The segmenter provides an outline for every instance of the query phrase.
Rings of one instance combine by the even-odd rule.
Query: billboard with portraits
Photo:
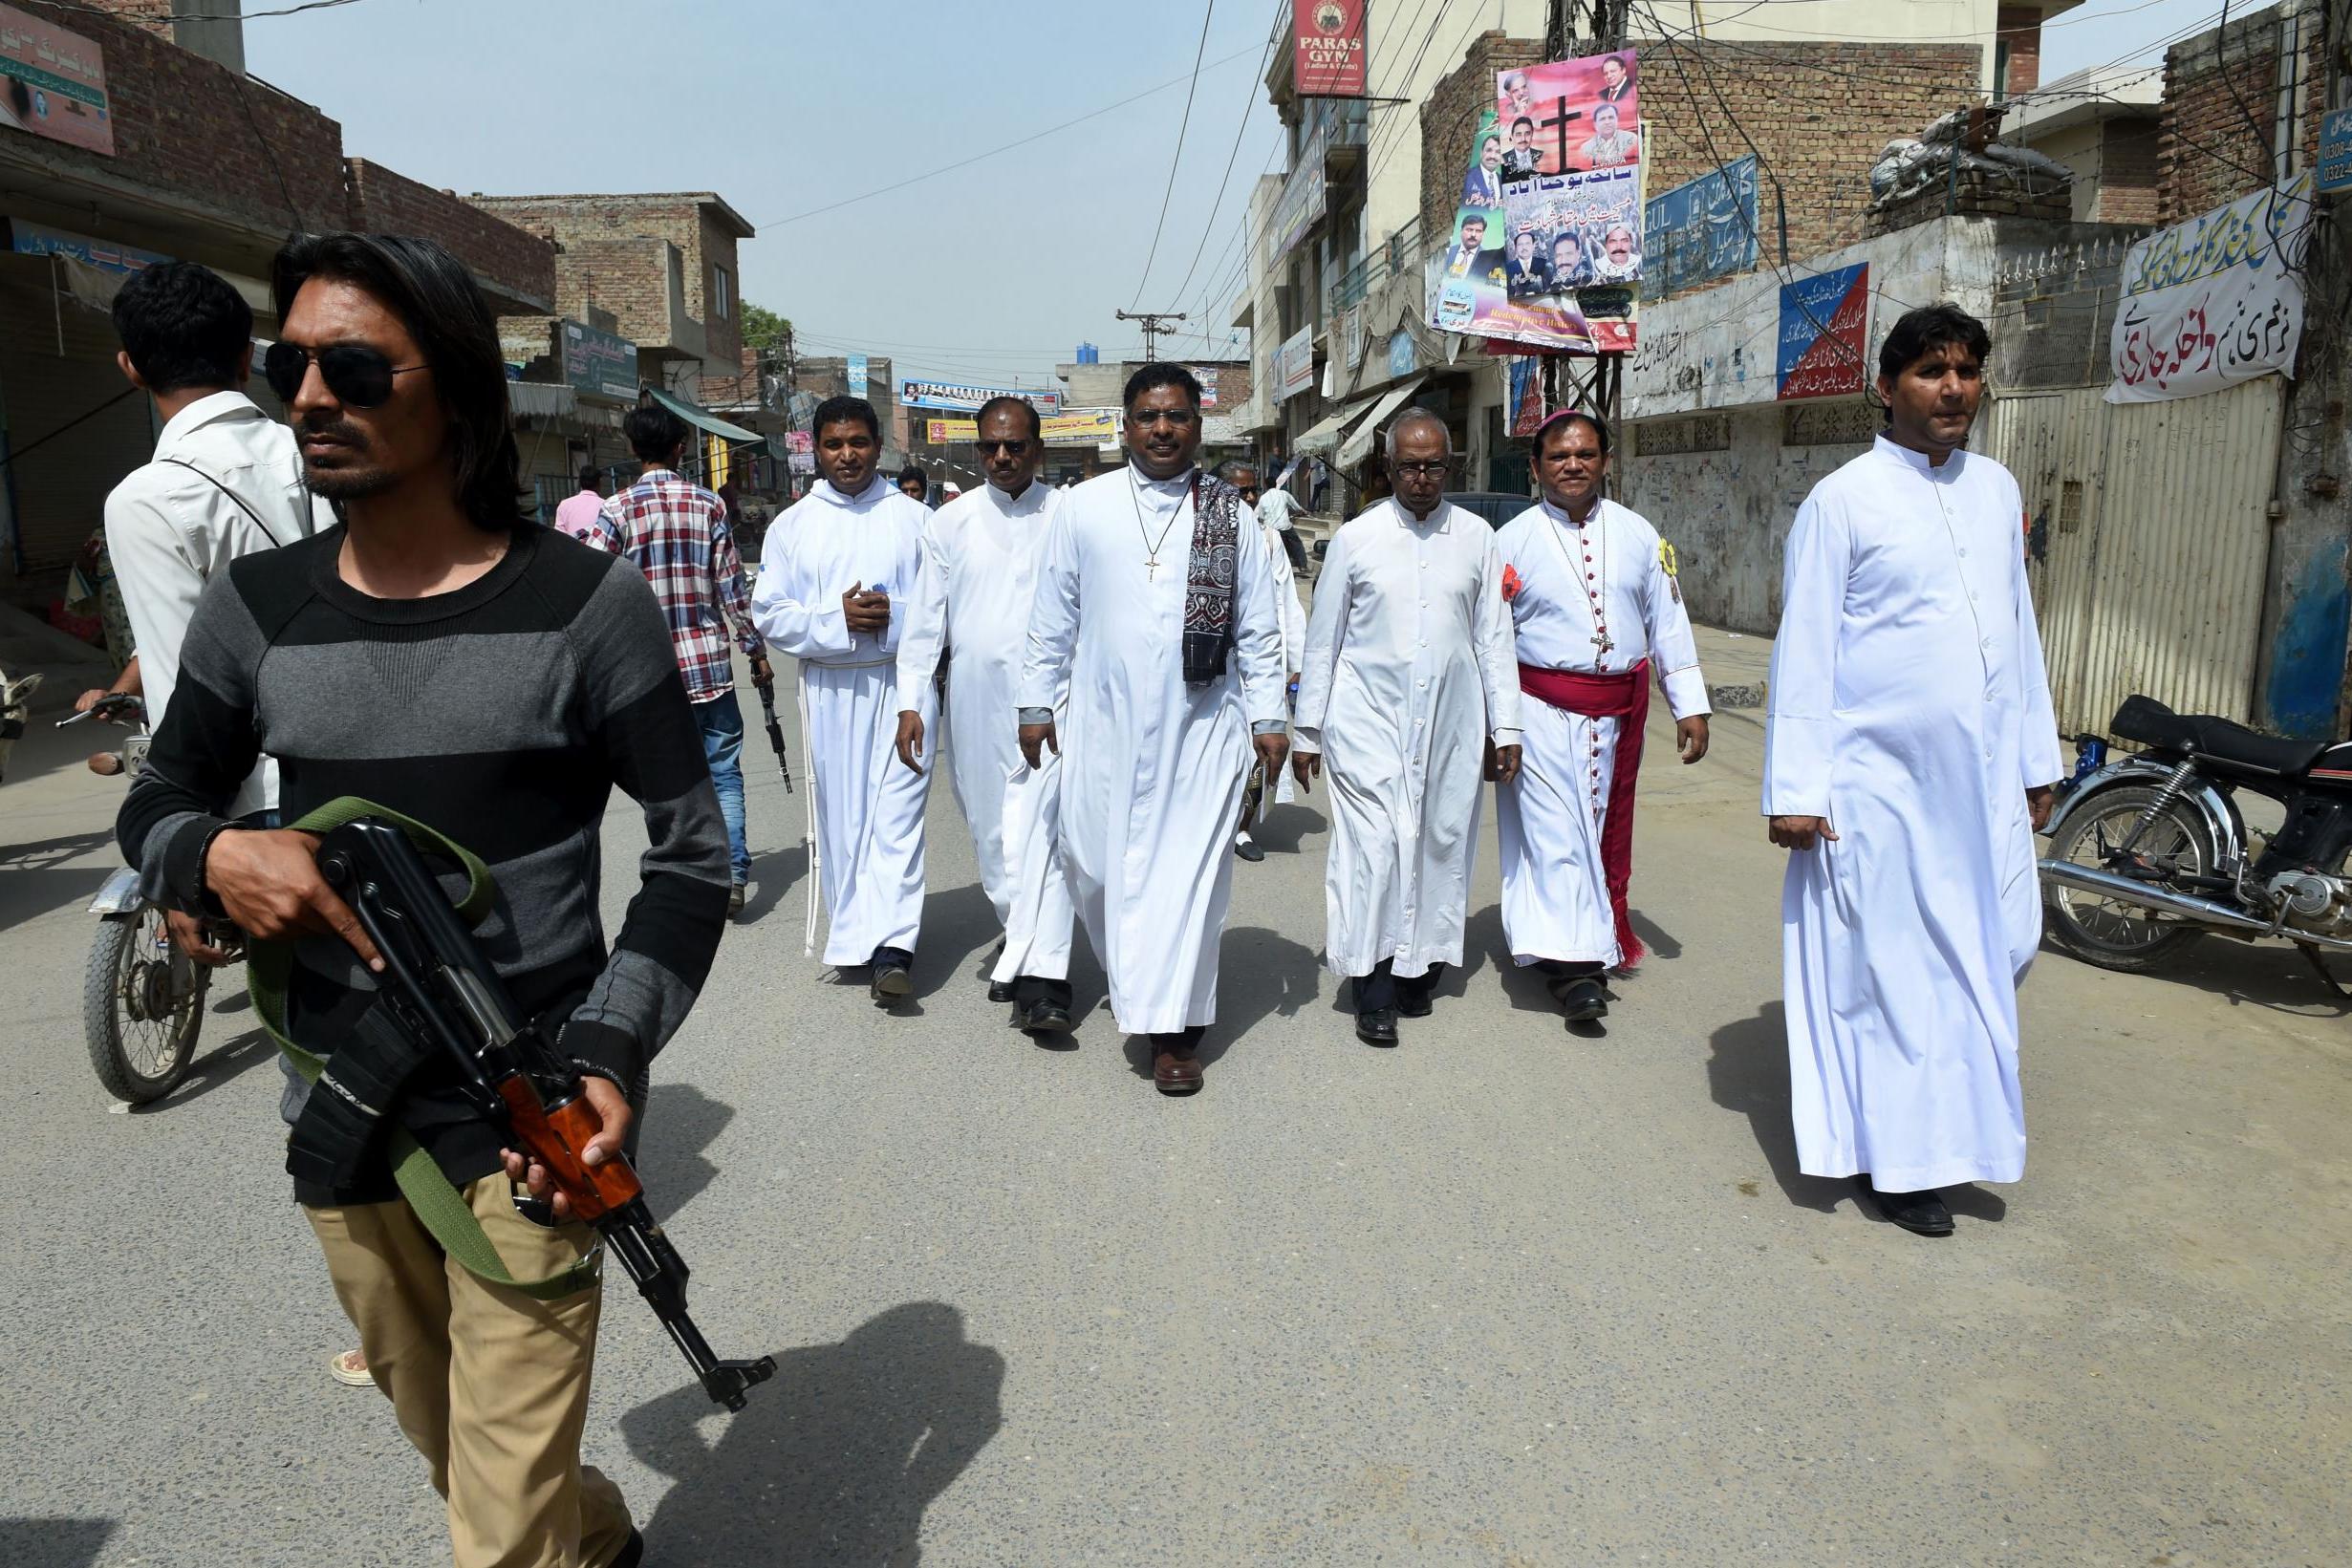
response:
[[[1505,180],[1637,165],[1641,156],[1636,52],[1629,50],[1500,71],[1497,75],[1496,117],[1503,140],[1501,168]]]
[[[1510,344],[1577,354],[1631,352],[1635,343],[1635,299],[1644,266],[1644,189],[1636,54],[1628,51],[1498,71],[1495,111],[1482,117],[1469,147],[1455,224],[1432,279],[1430,323],[1438,330],[1475,334]]]

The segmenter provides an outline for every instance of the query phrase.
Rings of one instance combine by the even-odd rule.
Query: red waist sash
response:
[[[1629,672],[1608,673],[1544,669],[1521,663],[1519,667],[1522,690],[1553,706],[1588,717],[1629,718],[1637,708],[1646,711],[1649,688],[1649,662],[1646,658]]]
[[[1544,669],[1520,663],[1521,690],[1552,706],[1588,718],[1617,720],[1613,770],[1601,832],[1600,848],[1622,965],[1638,964],[1647,951],[1630,925],[1628,899],[1630,872],[1634,796],[1651,693],[1651,665],[1647,657],[1626,672],[1605,673]]]

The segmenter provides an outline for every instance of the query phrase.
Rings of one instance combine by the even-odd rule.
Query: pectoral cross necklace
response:
[[[1587,564],[1596,548],[1601,552],[1597,592],[1590,571],[1580,574],[1557,525],[1553,530],[1553,537],[1571,577],[1576,579],[1585,591],[1595,628],[1591,640],[1596,648],[1596,667],[1615,646],[1608,632],[1606,618],[1608,557],[1606,534],[1601,506],[1597,500],[1584,524],[1578,526]],[[1565,517],[1564,508],[1556,508]]]
[[[1146,548],[1147,581],[1155,581],[1160,548],[1184,511],[1181,499],[1155,541],[1151,537],[1140,504],[1141,481],[1131,471],[1131,505],[1133,508],[1140,537]]]

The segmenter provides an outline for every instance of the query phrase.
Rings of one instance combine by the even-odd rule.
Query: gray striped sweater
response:
[[[724,828],[660,608],[643,576],[625,562],[528,523],[491,571],[455,592],[407,601],[371,599],[341,582],[335,568],[344,529],[238,560],[206,589],[186,634],[179,691],[118,821],[121,846],[153,897],[179,909],[198,910],[202,848],[260,754],[279,761],[284,821],[343,795],[358,795],[429,824],[488,862],[500,898],[476,934],[512,992],[583,1064],[631,1088],[686,1014],[710,967],[723,925],[729,876]],[[432,1063],[415,1081],[402,1119],[460,1184],[496,1169],[498,1139],[455,1090],[455,1069]],[[370,995],[365,970],[338,940],[301,943],[289,1000],[290,1026],[302,1044],[325,1051]],[[608,951],[599,916],[599,822],[615,784],[640,803],[650,842],[622,928]],[[366,1192],[297,1194],[306,1202],[367,1201],[390,1194],[379,1171]]]

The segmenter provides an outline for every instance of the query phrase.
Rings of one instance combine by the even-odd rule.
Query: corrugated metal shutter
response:
[[[44,281],[48,268],[34,258],[24,258],[0,271],[0,384],[10,453],[20,452],[129,389],[113,360],[119,346],[108,315],[54,296]],[[11,462],[16,538],[24,573],[33,574],[64,568],[102,522],[104,498],[123,476],[151,458],[156,432],[149,398],[136,393]]]
[[[2030,569],[2059,717],[2063,731],[2103,730],[2125,698],[2143,692],[2183,712],[2219,715],[2243,722],[2251,717],[2271,534],[2268,509],[2275,493],[2286,383],[2268,376],[2216,395],[2153,403],[2108,405],[2098,387],[2003,397],[1991,413],[1986,449],[2017,473],[2035,529],[2039,557]]]

